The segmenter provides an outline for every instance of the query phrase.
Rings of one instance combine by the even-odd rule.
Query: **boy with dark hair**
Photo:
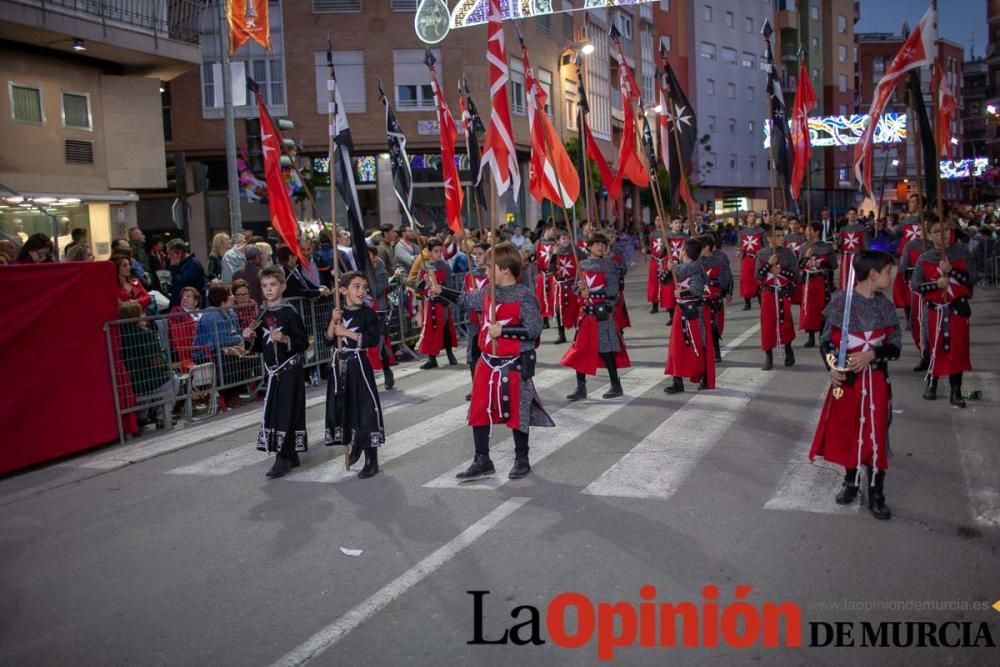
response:
[[[578,282],[576,288],[582,300],[582,311],[574,340],[560,361],[561,365],[575,369],[577,382],[576,390],[567,397],[571,402],[587,398],[586,375],[595,375],[598,367],[607,368],[611,383],[611,389],[602,396],[606,399],[617,398],[624,395],[617,370],[631,366],[623,340],[612,315],[613,306],[618,293],[618,268],[612,260],[605,257],[609,247],[608,238],[602,233],[593,233],[588,240],[589,258],[580,262],[579,269],[584,279],[582,285]]]
[[[332,369],[328,382],[326,412],[325,444],[350,446],[349,461],[352,466],[364,452],[365,464],[358,477],[362,479],[370,478],[379,472],[377,450],[385,442],[383,416],[373,370],[366,350],[379,344],[381,325],[377,313],[365,303],[368,287],[366,278],[359,272],[349,272],[340,277],[342,307],[334,310],[324,336],[327,343],[333,350]]]
[[[301,316],[292,306],[284,301],[285,279],[283,270],[278,267],[267,267],[261,271],[260,282],[264,300],[261,313],[254,326],[245,328],[242,333],[243,339],[250,343],[250,351],[263,355],[264,368],[267,376],[263,419],[258,437],[257,450],[276,453],[275,463],[265,476],[271,478],[281,477],[300,464],[298,453],[307,451],[308,445],[305,412],[305,375],[299,355],[309,347],[308,336]]]
[[[495,247],[495,272],[489,278],[495,285],[495,307],[491,301],[490,286],[462,293],[439,286],[432,287],[432,292],[480,313],[482,323],[477,332],[481,355],[475,368],[468,422],[473,429],[475,456],[470,467],[456,476],[461,481],[471,481],[495,473],[495,467],[489,456],[491,434],[494,425],[505,424],[512,430],[515,449],[515,462],[508,476],[514,480],[530,473],[528,438],[530,426],[550,427],[554,424],[542,405],[533,384],[536,357],[535,348],[542,329],[542,322],[533,289],[519,282],[522,260],[520,250],[505,241]]]
[[[795,328],[791,308],[791,294],[798,279],[796,258],[791,250],[784,246],[784,230],[776,224],[767,236],[770,246],[757,254],[756,265],[756,277],[760,284],[761,294],[760,311],[761,333],[761,347],[765,354],[765,361],[761,370],[773,370],[773,349],[780,345],[784,346],[785,359],[783,364],[788,367],[795,365],[795,358],[792,343],[795,337]]]
[[[565,330],[576,326],[579,314],[580,304],[574,288],[577,278],[578,263],[587,255],[582,251],[573,246],[569,232],[562,228],[557,235],[557,244],[552,253],[549,264],[549,270],[553,277],[555,283],[554,298],[554,304],[557,323],[558,337],[554,344],[559,344],[567,342]]]
[[[885,502],[884,481],[888,463],[888,430],[891,419],[890,389],[887,362],[899,358],[901,340],[896,309],[884,292],[890,288],[895,260],[891,253],[863,250],[854,255],[855,282],[845,332],[844,321],[848,293],[842,290],[834,294],[825,312],[825,321],[820,340],[820,350],[831,380],[809,455],[810,461],[819,456],[832,463],[846,467],[843,487],[834,500],[837,504],[848,505],[855,500],[859,492],[862,467],[867,471],[869,483],[868,507],[875,518],[885,520],[892,516]]]
[[[702,245],[700,260],[706,279],[705,294],[706,322],[712,335],[714,357],[716,363],[721,361],[720,341],[725,329],[725,302],[732,300],[733,280],[728,256],[718,248],[717,236],[713,233],[708,233],[699,238]]]
[[[423,297],[421,309],[421,332],[417,347],[418,353],[427,355],[427,359],[420,369],[438,368],[437,356],[443,348],[451,366],[458,363],[453,351],[458,342],[451,311],[447,303],[441,298],[433,293],[432,286],[447,287],[451,276],[451,268],[443,258],[443,244],[438,238],[432,238],[426,244],[430,259],[421,265],[415,287]]]
[[[816,347],[815,334],[821,331],[823,324],[823,314],[832,292],[834,261],[834,251],[832,245],[822,240],[823,226],[821,222],[813,222],[807,228],[807,242],[802,246],[798,261],[801,277],[803,297],[800,309],[799,329],[808,333],[808,339],[803,348]]]
[[[910,284],[912,290],[922,296],[927,308],[929,365],[926,386],[923,396],[924,400],[935,400],[939,377],[948,377],[951,389],[950,404],[954,407],[965,408],[966,404],[961,391],[963,373],[972,369],[971,362],[969,320],[971,316],[970,300],[976,279],[966,245],[949,242],[951,230],[949,225],[935,222],[930,229],[931,241],[935,246],[921,255],[914,266]]]

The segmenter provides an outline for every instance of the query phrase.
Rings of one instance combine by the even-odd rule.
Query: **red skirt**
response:
[[[790,300],[789,296],[782,296],[779,301],[776,297],[775,290],[770,288],[762,289],[760,314],[761,328],[761,346],[764,351],[769,351],[780,345],[790,344],[795,339],[795,327],[793,319]],[[779,302],[784,316],[779,318]],[[780,342],[778,339],[779,319],[780,321]]]
[[[793,289],[791,297],[791,303],[795,305],[801,305],[803,301],[804,295],[804,287],[800,281]]]
[[[625,305],[624,295],[620,294],[614,306],[612,313],[618,329],[621,333],[626,328],[631,328],[631,323],[626,304]]]
[[[676,306],[675,283],[672,281],[665,285],[660,284],[659,293],[659,303],[661,308],[665,310],[673,310]]]
[[[417,352],[424,355],[435,356],[446,346],[455,348],[457,338],[449,307],[445,303],[423,300],[421,307],[421,333],[418,343]]]
[[[898,308],[910,308],[910,290],[904,272],[897,271],[894,279],[892,295],[894,305]]]
[[[652,304],[658,304],[660,299],[659,295],[658,264],[658,260],[650,257],[647,277],[646,294],[646,301]]]
[[[827,304],[826,281],[824,276],[809,277],[804,286],[804,292],[800,314],[799,330],[809,332],[818,332],[822,329],[823,321],[823,313]]]
[[[869,370],[856,375],[851,385],[843,385],[843,396],[838,399],[834,398],[832,385],[828,390],[809,454],[810,461],[819,456],[832,463],[849,468],[858,468],[860,440],[860,463],[871,465],[874,456],[874,465],[879,470],[888,470],[887,448],[891,403],[891,390],[885,374],[878,370]]]
[[[594,316],[585,314],[580,319],[574,340],[560,361],[561,365],[572,368],[577,372],[587,375],[596,375],[597,368],[606,368],[606,364],[600,356],[598,330],[598,322]],[[614,353],[616,365],[619,370],[630,367],[631,363],[624,343],[619,332],[619,351]]]
[[[545,318],[553,317],[555,314],[555,303],[554,299],[555,293],[553,276],[544,272],[539,272],[536,277],[535,295],[539,305],[540,315]]]
[[[672,324],[667,358],[664,371],[665,375],[688,379],[694,382],[700,381],[705,375],[709,388],[715,389],[715,372],[714,353],[711,343],[711,321],[712,313],[708,307],[704,305],[701,320],[686,320],[680,307],[676,308]],[[705,337],[702,336],[701,327],[705,327]]]
[[[929,345],[931,352],[931,367],[930,371],[933,377],[941,377],[972,370],[970,354],[970,340],[969,319],[950,312],[948,319],[949,339],[949,351],[944,350],[945,337],[942,332],[941,313],[936,307],[930,307],[927,312]]]
[[[580,299],[572,290],[572,283],[560,284],[556,282],[555,291],[555,307],[558,311],[562,324],[564,328],[572,328],[576,326],[580,311]]]
[[[378,346],[377,346],[367,348],[366,353],[373,370],[382,370],[383,366],[380,355]],[[391,350],[391,337],[387,334],[385,337],[384,343],[387,350]],[[396,361],[391,352],[388,354],[388,365],[395,365]]]
[[[757,297],[759,292],[759,283],[756,277],[756,258],[745,256],[740,259],[740,294],[743,299],[751,299]]]
[[[520,429],[520,417],[519,416],[521,372],[513,368],[516,358],[506,361],[491,359],[492,368],[483,355],[477,362],[474,374],[468,420],[469,426],[487,426],[491,424],[504,424],[513,429]]]

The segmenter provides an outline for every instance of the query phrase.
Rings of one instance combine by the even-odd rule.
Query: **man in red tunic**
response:
[[[898,359],[901,340],[896,309],[884,292],[890,289],[895,261],[891,254],[864,250],[853,258],[856,282],[845,333],[843,327],[847,292],[842,290],[834,294],[825,313],[825,322],[820,341],[820,349],[831,379],[809,455],[810,461],[819,456],[846,469],[843,487],[834,500],[837,504],[848,505],[855,501],[859,491],[862,467],[867,470],[869,482],[868,505],[875,518],[885,520],[892,516],[885,502],[884,481],[888,463],[888,431],[891,413],[888,361]],[[838,355],[846,335],[846,372],[834,369],[829,361],[839,362]]]
[[[751,211],[746,218],[745,227],[740,230],[738,238],[738,256],[740,260],[740,295],[744,300],[744,311],[751,309],[751,300],[759,297],[760,287],[756,277],[756,262],[757,254],[763,249],[765,230],[757,224],[757,214]]]
[[[756,274],[761,286],[761,312],[760,316],[761,330],[761,346],[766,355],[762,370],[773,370],[773,350],[780,345],[784,347],[784,363],[786,367],[794,366],[795,358],[792,343],[795,337],[795,328],[791,307],[791,294],[798,280],[797,262],[791,250],[784,246],[783,229],[776,225],[767,236],[771,246],[757,254]]]
[[[831,295],[833,279],[834,254],[833,247],[822,239],[822,223],[814,222],[807,227],[807,241],[801,250],[799,260],[803,290],[799,328],[808,333],[808,340],[803,347],[810,348],[815,346],[815,334],[821,331],[823,323],[823,314]]]

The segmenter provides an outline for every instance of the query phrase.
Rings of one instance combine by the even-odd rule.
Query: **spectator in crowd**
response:
[[[260,269],[266,268],[272,265],[272,258],[273,250],[271,245],[265,241],[262,240],[255,243],[255,245],[260,252],[261,259],[260,260]]]
[[[180,239],[173,239],[167,244],[166,251],[171,264],[171,298],[170,303],[172,307],[180,305],[182,290],[186,287],[194,287],[200,294],[204,292],[205,286],[205,275],[204,268],[198,259],[189,253],[187,242]]]
[[[141,310],[148,308],[151,302],[151,298],[140,281],[132,273],[132,258],[123,252],[116,252],[111,259],[117,270],[118,288],[118,300],[120,305],[130,302],[137,302]]]
[[[380,226],[381,235],[377,247],[379,259],[382,259],[387,274],[391,275],[395,272],[396,262],[394,247],[399,238],[399,233],[392,224],[387,223]]]
[[[129,373],[123,359],[129,343],[123,334],[122,326],[118,326],[117,335],[110,336],[114,380],[118,401],[118,409],[122,411],[136,407],[136,402]],[[133,411],[121,414],[122,432],[128,436],[138,435],[140,431],[137,412]],[[119,304],[119,319],[128,319],[133,318],[139,308],[137,304]]]
[[[52,245],[48,236],[41,233],[37,233],[28,237],[24,242],[13,264],[35,264],[53,261],[51,256],[52,252]]]
[[[239,270],[245,266],[246,262],[245,252],[247,247],[247,237],[241,233],[237,233],[232,238],[232,247],[223,255],[222,262],[222,270],[221,279],[224,284],[231,284],[234,279],[234,274]]]
[[[299,242],[302,253],[306,261],[300,263],[299,269],[303,276],[312,284],[319,286],[323,285],[319,268],[315,261],[315,252],[318,246],[317,242],[303,237]]]
[[[168,326],[170,342],[180,362],[181,370],[185,372],[196,364],[193,358],[194,350],[193,344],[196,332],[197,323],[202,314],[199,310],[202,300],[201,292],[192,287],[186,287],[181,290],[181,303],[170,310],[171,316],[168,320]]]
[[[411,228],[403,229],[401,237],[394,247],[396,266],[402,269],[403,274],[409,274],[415,261],[420,254],[420,249],[417,232]]]
[[[250,327],[256,318],[258,313],[258,304],[252,300],[251,295],[250,288],[246,280],[236,278],[233,282],[231,287],[234,299],[235,310],[240,323],[240,330]]]
[[[233,243],[229,235],[225,233],[217,233],[213,238],[206,271],[206,277],[209,282],[216,280],[222,280],[223,276],[223,256],[233,247]]]
[[[133,257],[142,267],[144,273],[150,276],[150,284],[152,281],[152,269],[146,249],[146,238],[144,232],[138,227],[134,227],[128,230],[128,237],[129,245],[132,251]]]
[[[286,288],[284,294],[285,299],[298,297],[315,298],[321,295],[325,290],[321,291],[320,286],[310,281],[303,275],[298,266],[298,259],[292,252],[291,248],[284,246],[279,247],[276,253],[278,264],[284,271]]]
[[[149,244],[147,254],[149,261],[152,287],[162,293],[166,291],[166,287],[162,282],[170,276],[160,275],[163,273],[169,274],[170,270],[169,260],[164,249],[164,242],[162,236],[153,236]]]
[[[333,267],[333,247],[330,236],[326,231],[320,233],[319,238],[319,247],[314,256],[315,261],[320,271],[323,282],[327,287],[331,286],[329,275]]]
[[[345,228],[337,228],[337,250],[342,262],[341,270],[350,271],[357,271],[358,265],[351,244],[351,235]]]
[[[238,316],[232,307],[233,300],[228,287],[215,285],[208,289],[208,308],[198,321],[194,341],[194,356],[196,360],[212,361],[216,365],[217,374],[216,383],[221,386],[231,384],[237,379],[236,374],[238,368],[235,356],[227,353],[226,348],[241,346],[243,341]],[[228,408],[238,407],[244,403],[239,397],[239,387],[219,391]]]
[[[150,328],[148,320],[142,319],[121,324],[119,329],[121,341],[121,359],[127,372],[127,378],[131,387],[131,392],[138,401],[147,400],[155,400],[161,403],[153,410],[157,429],[165,428],[167,419],[172,417],[173,405],[176,398],[178,384],[175,376],[171,370],[157,334]],[[119,314],[121,319],[135,320],[141,316],[140,306],[133,301],[120,304]],[[140,412],[139,417],[140,422],[146,422]]]
[[[16,245],[8,239],[0,239],[0,264],[8,264],[13,262],[17,256],[18,253]]]
[[[68,250],[65,254],[64,259],[68,262],[89,262],[95,260],[89,246],[82,244],[77,244]]]
[[[71,242],[64,247],[63,250],[64,256],[68,256],[69,252],[71,249],[80,245],[89,245],[88,240],[88,231],[84,228],[75,228],[71,230]]]
[[[513,234],[511,238],[511,243],[520,250],[524,244],[526,239],[523,235],[522,231],[522,227],[519,225],[515,225],[513,229]]]
[[[263,256],[260,249],[257,245],[252,244],[247,246],[245,255],[246,261],[246,265],[233,274],[234,283],[239,280],[245,282],[248,286],[250,297],[254,302],[258,304],[262,303],[263,299],[260,283],[260,271],[263,267]]]
[[[128,256],[131,262],[131,268],[133,275],[139,279],[143,284],[147,288],[151,287],[151,281],[141,263],[135,259],[130,243],[125,239],[119,239],[112,244],[112,255],[117,254],[122,254]]]

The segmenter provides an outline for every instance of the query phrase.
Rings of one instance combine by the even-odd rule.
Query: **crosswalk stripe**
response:
[[[532,464],[536,464],[570,442],[574,441],[591,428],[607,419],[650,389],[664,381],[663,370],[643,367],[634,369],[621,378],[625,396],[621,399],[597,402],[587,401],[572,403],[551,415],[559,428],[532,431],[540,435],[530,445],[530,456]],[[499,476],[500,472],[509,468],[513,463],[513,437],[507,437],[503,441],[491,443],[491,456],[498,471],[498,476],[484,479],[478,482],[462,483],[455,479],[455,475],[467,467],[467,461],[424,485],[425,488],[495,489],[507,483],[507,476]],[[604,385],[591,394],[597,396],[607,391],[610,385]]]
[[[738,419],[742,411],[773,376],[756,369],[730,368],[719,375],[717,391],[696,393],[682,408],[671,415],[624,456],[582,491],[586,494],[601,496],[666,499],[674,493],[689,473]]]
[[[996,472],[1000,467],[1000,453],[995,446],[996,436],[994,432],[990,432],[981,415],[968,414],[974,412],[983,412],[988,407],[995,409],[996,405],[989,406],[985,401],[970,400],[965,410],[952,409],[952,425],[963,475],[968,492],[974,520],[979,524],[990,527],[1000,527],[1000,487],[996,482]],[[985,397],[995,397],[996,372],[971,372],[965,374],[965,390],[976,384]]]
[[[844,473],[842,467],[820,459],[810,462],[807,457],[814,432],[822,411],[822,405],[826,395],[826,386],[819,397],[820,404],[809,414],[809,419],[804,422],[807,429],[796,447],[775,493],[764,505],[765,510],[801,511],[824,514],[853,514],[859,512],[861,508],[860,501],[849,505],[838,505],[832,501],[842,484]]]
[[[266,458],[265,454],[256,449],[256,442],[243,444],[231,449],[184,466],[168,470],[168,474],[208,476],[224,476],[260,462]],[[408,398],[419,398],[423,402],[459,388],[465,384],[469,377],[463,373],[459,379],[454,373],[448,373],[414,389],[412,393],[397,391],[382,394],[380,398],[387,399],[388,405],[383,407],[383,415],[390,415],[401,410],[414,407],[415,403],[407,401]],[[315,446],[322,446],[325,427],[325,416],[307,423],[307,429]],[[260,420],[259,412],[255,419]]]
[[[468,404],[463,404],[395,433],[387,433],[387,445],[379,450],[379,461],[380,465],[406,454],[464,427],[467,422]],[[357,476],[357,471],[350,472],[345,470],[342,456],[335,459],[285,477],[288,481],[296,481],[333,483]],[[543,390],[568,379],[565,369],[549,369],[537,374],[533,381],[537,390]]]

